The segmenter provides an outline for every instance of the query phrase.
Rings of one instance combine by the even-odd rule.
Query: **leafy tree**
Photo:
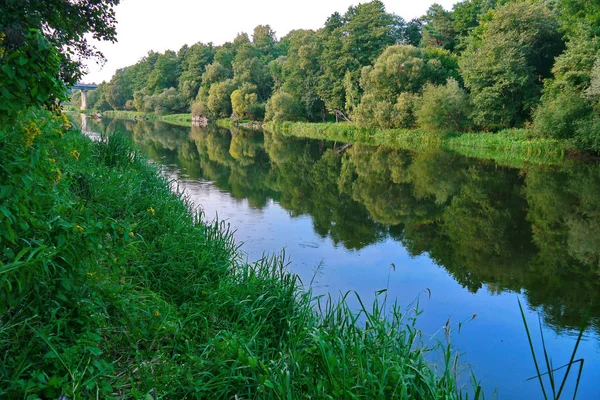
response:
[[[303,107],[299,100],[293,96],[281,90],[279,90],[273,94],[273,95],[267,102],[266,107],[265,120],[268,121],[278,122],[304,120],[304,112]]]
[[[252,42],[255,47],[260,53],[264,58],[263,62],[267,63],[275,57],[275,49],[277,42],[276,38],[275,33],[269,25],[259,25],[254,28],[252,38]]]
[[[591,107],[581,94],[570,88],[568,90],[564,90],[555,95],[551,95],[545,96],[542,104],[538,107],[534,113],[534,131],[540,136],[559,138],[570,138],[575,136],[578,121],[591,113]]]
[[[215,50],[212,43],[206,44],[199,42],[186,49],[183,57],[180,62],[181,72],[178,82],[178,90],[186,99],[189,104],[197,95],[202,81],[202,76],[206,69],[207,65],[211,64],[214,58]]]
[[[105,88],[105,97],[107,101],[114,110],[122,109],[127,101],[128,100],[133,98],[133,92],[129,83],[124,76],[124,70],[117,70]]]
[[[260,101],[266,101],[271,93],[273,83],[269,71],[268,64],[264,63],[259,50],[249,43],[246,43],[239,48],[232,65],[234,75],[233,76],[234,83],[239,86],[244,83],[253,84],[256,88],[256,92]]]
[[[257,87],[249,83],[245,83],[240,87],[232,92],[231,97],[232,112],[236,119],[243,119],[248,118],[257,119],[261,117],[258,101],[258,97],[256,93]]]
[[[454,131],[458,132],[466,130],[471,127],[471,123],[469,119],[470,109],[470,102],[468,96],[465,91],[461,88],[456,80],[449,78],[445,86],[428,84],[424,87],[420,104],[416,112],[417,121],[419,126],[428,130],[438,132],[443,132]]]
[[[206,103],[209,116],[217,118],[220,117],[230,117],[232,112],[231,97],[232,92],[235,90],[235,86],[232,80],[225,80],[225,81],[212,84],[209,90],[209,94]]]
[[[164,89],[161,93],[146,97],[144,101],[144,111],[151,111],[157,114],[162,115],[176,113],[183,113],[189,110],[187,104],[185,97],[174,88],[167,89]]]
[[[414,118],[412,112],[414,108],[414,96],[403,96],[399,105],[399,100],[402,93],[418,93],[426,82],[442,84],[449,77],[456,76],[457,72],[456,60],[448,51],[441,49],[423,49],[408,45],[395,45],[387,48],[376,61],[374,65],[363,68],[360,83],[364,93],[361,103],[353,112],[352,117],[362,126],[377,126],[385,128],[413,126]]]
[[[148,78],[148,81],[146,86],[149,92],[153,94],[160,93],[165,89],[177,87],[178,79],[181,71],[180,70],[178,58],[174,51],[168,50],[164,54],[160,54],[157,59],[153,69]]]
[[[404,22],[400,17],[387,13],[382,1],[377,0],[350,7],[343,17],[337,13],[333,14],[326,23],[324,28],[319,32],[322,40],[322,52],[319,60],[322,72],[317,89],[320,96],[328,109],[333,110],[337,109],[344,110],[346,105],[344,79],[349,71],[351,75],[350,79],[357,83],[360,77],[360,68],[370,64],[378,57],[385,48],[402,40]]]
[[[0,53],[8,54],[13,52],[25,45],[31,48],[31,43],[33,39],[30,35],[30,29],[34,29],[58,51],[61,66],[60,71],[60,78],[69,85],[76,83],[82,75],[82,60],[96,57],[103,61],[103,56],[89,41],[90,36],[97,40],[116,41],[116,23],[114,8],[121,0],[29,0],[25,3],[21,0],[3,0],[0,4],[0,32],[3,38],[0,44]],[[48,67],[53,66],[54,61],[51,57]],[[37,46],[41,53],[47,50]],[[35,39],[39,44],[41,39]]]
[[[473,102],[475,109],[475,122],[484,128],[490,129],[513,126],[528,118],[532,109],[538,101],[543,79],[549,76],[554,57],[562,51],[562,42],[558,22],[555,16],[545,5],[526,2],[505,4],[494,11],[491,19],[480,26],[471,36],[466,49],[460,60],[460,69],[466,85],[473,95]]]
[[[441,5],[434,3],[427,11],[425,16],[422,19],[422,37],[421,46],[426,47],[439,47],[451,51],[455,48],[456,34],[450,12],[446,11]]]
[[[43,106],[54,107],[56,99],[61,100],[66,99],[66,89],[59,79],[59,74],[61,66],[61,61],[57,51],[39,32],[34,30],[28,33],[18,46],[4,47],[6,39],[0,34],[0,123],[6,118],[11,119],[21,111],[29,107],[39,107]]]
[[[305,117],[312,122],[322,117],[324,105],[317,92],[317,87],[319,82],[320,66],[319,62],[320,46],[319,38],[314,31],[306,30],[291,31],[287,36],[288,44],[288,50],[287,57],[282,61],[281,68],[282,82],[281,86],[285,92],[295,97],[303,104]],[[271,69],[276,68],[276,64],[272,64]]]
[[[410,45],[417,47],[420,46],[422,39],[422,22],[420,18],[415,18],[408,22],[405,27],[403,34],[402,43]]]

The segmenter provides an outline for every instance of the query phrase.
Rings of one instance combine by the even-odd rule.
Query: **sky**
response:
[[[110,80],[116,70],[136,63],[151,50],[162,52],[168,49],[177,51],[185,44],[191,45],[197,42],[211,43],[218,45],[234,39],[238,32],[247,32],[250,36],[255,26],[269,24],[279,39],[293,29],[317,29],[322,27],[327,18],[336,11],[343,14],[350,6],[360,4],[358,0],[306,0],[300,1],[266,0],[123,0],[116,8],[117,28],[117,43],[96,42],[96,47],[103,52],[107,60],[103,67],[93,61],[87,62],[88,74],[81,80],[86,83],[99,83]],[[394,13],[407,20],[423,15],[432,3],[437,3],[449,10],[457,0],[383,0],[387,11]]]

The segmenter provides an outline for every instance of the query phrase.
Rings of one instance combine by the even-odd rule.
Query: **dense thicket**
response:
[[[532,124],[539,136],[573,139],[581,148],[600,151],[600,101],[599,18],[600,0],[582,2],[571,0],[463,0],[447,10],[434,3],[422,18],[407,22],[398,16],[387,12],[382,2],[376,0],[349,8],[345,13],[333,13],[319,30],[294,30],[278,40],[269,25],[256,27],[252,35],[240,34],[232,41],[219,46],[200,43],[182,47],[178,52],[150,53],[136,64],[118,71],[109,82],[102,84],[92,102],[97,108],[132,109],[149,112],[172,113],[193,107],[194,112],[214,118],[321,121],[331,118],[351,120],[360,126],[387,128],[411,128],[417,126],[434,131],[495,130]],[[460,106],[460,119],[446,107],[432,106],[458,100],[449,108]],[[444,86],[450,77],[453,84]]]

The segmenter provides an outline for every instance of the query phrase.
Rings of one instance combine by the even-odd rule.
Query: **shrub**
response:
[[[577,121],[590,113],[591,108],[584,98],[573,90],[569,90],[557,93],[553,98],[545,97],[542,103],[536,110],[534,114],[534,131],[538,136],[557,138],[571,138],[575,136],[576,126]]]
[[[470,111],[470,104],[468,96],[465,91],[461,88],[456,80],[449,78],[446,85],[439,86],[428,84],[424,88],[420,106],[416,112],[417,121],[419,126],[425,129],[438,132],[459,131],[464,131],[469,129],[472,125],[469,115]]]
[[[274,93],[272,97],[267,101],[265,113],[265,120],[268,121],[278,122],[289,121],[295,121],[304,120],[304,110],[300,101],[289,94],[281,90]]]
[[[574,124],[576,130],[575,133],[575,142],[578,147],[584,150],[590,150],[597,153],[600,153],[600,116],[594,114],[590,114],[585,118],[581,119]]]

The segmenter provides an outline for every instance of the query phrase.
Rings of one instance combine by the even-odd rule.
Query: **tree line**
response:
[[[600,42],[600,0],[466,0],[457,3],[448,11],[434,3],[422,17],[408,21],[387,11],[380,0],[349,7],[345,13],[333,13],[319,30],[295,30],[278,39],[269,25],[258,25],[250,35],[240,32],[233,41],[219,46],[201,43],[162,53],[151,52],[134,65],[118,70],[109,82],[102,83],[87,99],[97,109],[124,109],[163,114],[190,112],[208,117],[276,121],[305,121],[350,120],[361,127],[422,129],[439,132],[490,131],[527,126],[540,136],[572,139],[582,149],[600,150]]]

